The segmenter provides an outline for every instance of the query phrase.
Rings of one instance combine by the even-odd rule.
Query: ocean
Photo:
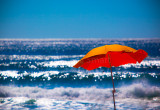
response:
[[[0,110],[13,109],[11,110],[34,109],[38,109],[73,110],[113,110],[112,88],[113,88],[110,70],[111,69],[107,68],[101,67],[94,70],[88,71],[82,68],[73,68],[73,64],[74,65],[86,54],[93,48],[105,45],[114,44],[119,44],[129,46],[136,49],[143,49],[148,53],[148,57],[140,63],[134,64],[129,64],[123,65],[119,67],[112,67],[113,75],[116,91],[115,95],[116,105],[117,110],[160,110],[160,39],[38,39],[17,39],[13,40],[9,39],[1,39],[0,42]]]

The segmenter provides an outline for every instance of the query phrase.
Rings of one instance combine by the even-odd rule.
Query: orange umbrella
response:
[[[118,66],[130,63],[135,63],[139,62],[139,63],[148,56],[147,52],[146,52],[143,50],[142,49],[136,50],[130,47],[117,44],[112,44],[114,45],[106,45],[99,47],[93,49],[86,54],[78,63],[73,66],[74,67],[76,68],[81,67],[88,70],[92,70],[97,68],[100,67],[105,67],[110,68],[111,72],[112,81],[113,85],[113,89],[112,94],[113,92],[114,109],[116,109],[115,102],[114,94],[115,90],[113,78],[112,71],[112,66],[118,67]]]

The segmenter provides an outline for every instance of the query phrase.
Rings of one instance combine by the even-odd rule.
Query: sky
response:
[[[0,0],[0,39],[23,39],[21,38],[29,39],[40,39],[47,38],[51,39],[60,38],[121,38],[160,38],[160,1],[158,0]]]

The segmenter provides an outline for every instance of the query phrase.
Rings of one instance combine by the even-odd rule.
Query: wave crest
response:
[[[0,97],[20,97],[39,98],[45,98],[64,99],[69,99],[74,100],[74,99],[78,100],[95,101],[101,102],[105,102],[105,100],[112,100],[112,89],[110,88],[106,89],[93,87],[87,88],[73,88],[69,87],[65,88],[63,87],[59,87],[52,89],[47,89],[36,87],[22,87],[4,86],[0,86]],[[155,86],[142,86],[144,85],[140,83],[138,84],[132,84],[132,85],[119,88],[116,88],[116,99],[130,98],[141,99],[152,99],[155,97],[159,97],[160,100],[160,88]]]

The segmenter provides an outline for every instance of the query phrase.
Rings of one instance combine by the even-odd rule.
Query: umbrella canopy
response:
[[[105,67],[110,68],[111,72],[112,81],[113,85],[113,92],[112,90],[113,95],[114,109],[116,110],[115,99],[114,95],[115,91],[114,82],[113,80],[112,69],[111,67],[113,66],[118,67],[118,66],[130,63],[134,63],[134,64],[138,62],[139,63],[148,56],[147,52],[141,49],[137,50],[130,47],[117,44],[112,44],[114,45],[106,45],[99,47],[93,49],[86,54],[78,63],[73,66],[76,68],[81,67],[88,70],[92,70],[97,68],[100,67]]]
[[[114,45],[106,45],[99,47],[95,48],[90,51],[75,65],[74,66],[75,68],[82,67],[85,69],[90,70],[97,69],[95,68],[101,67],[105,67],[110,68],[112,66],[118,67],[118,66],[130,63],[135,63],[139,62],[139,63],[148,56],[147,52],[146,52],[143,50],[142,49],[136,50],[130,47],[117,44],[112,44]],[[109,63],[109,59],[110,57],[110,61]]]

